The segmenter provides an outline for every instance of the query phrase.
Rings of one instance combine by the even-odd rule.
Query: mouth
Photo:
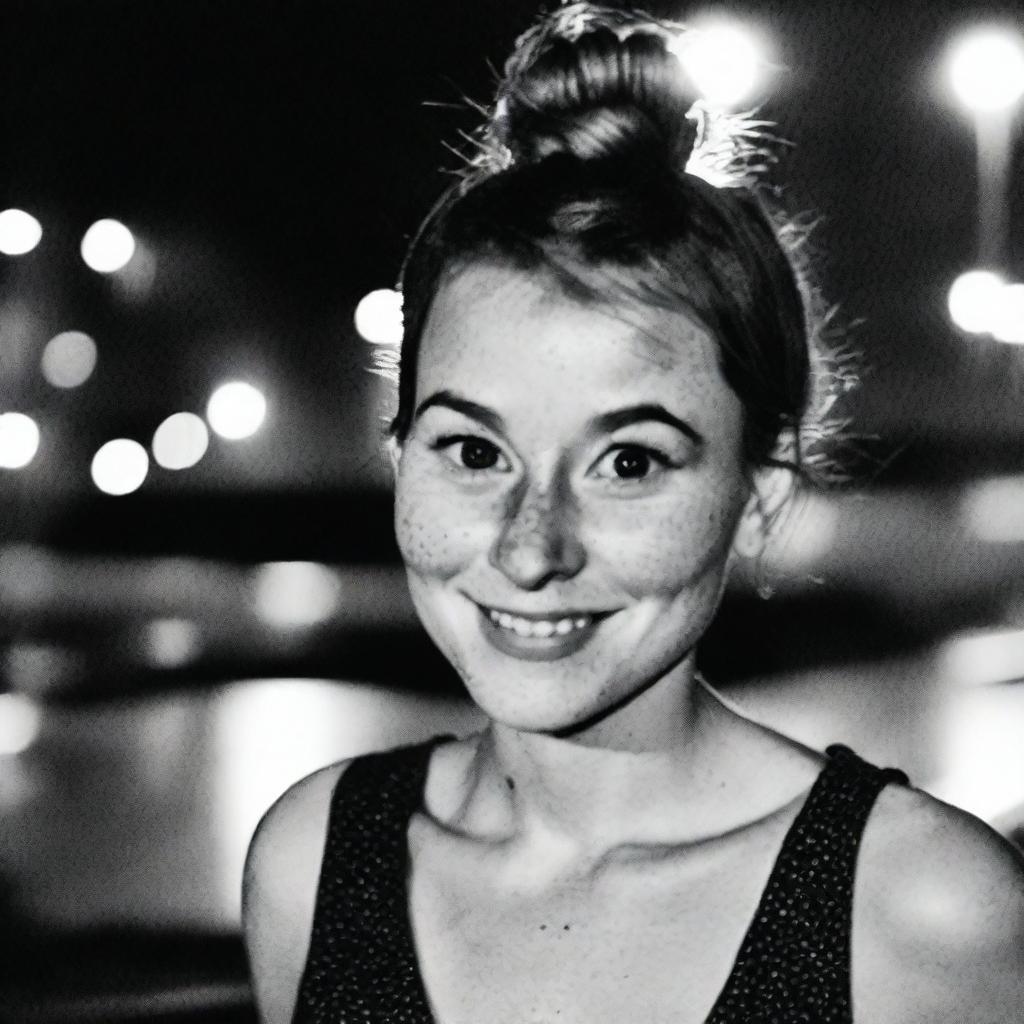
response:
[[[534,614],[519,614],[478,604],[483,632],[490,643],[505,654],[526,660],[554,660],[576,653],[590,641],[601,623],[613,612],[564,611],[542,616]]]
[[[484,609],[489,619],[501,628],[513,632],[520,637],[548,638],[554,635],[565,636],[576,630],[582,630],[593,624],[599,617],[593,613],[567,613],[563,615],[542,618],[528,617],[494,609]]]

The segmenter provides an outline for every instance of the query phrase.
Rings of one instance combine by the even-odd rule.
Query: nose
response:
[[[585,549],[579,535],[579,509],[567,482],[558,477],[542,487],[525,480],[510,494],[500,532],[490,553],[490,562],[518,587],[525,590],[538,590],[553,578],[572,578],[582,569],[586,561]]]

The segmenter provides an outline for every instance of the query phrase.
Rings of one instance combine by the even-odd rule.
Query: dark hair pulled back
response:
[[[480,260],[551,273],[569,296],[596,303],[637,302],[685,311],[702,322],[718,342],[722,373],[745,407],[744,453],[749,466],[786,465],[806,476],[822,476],[820,456],[807,453],[825,435],[824,412],[849,380],[827,368],[820,348],[814,298],[796,259],[795,229],[769,210],[756,176],[768,155],[756,122],[703,109],[670,46],[684,28],[635,12],[575,2],[545,16],[519,39],[506,65],[493,111],[481,131],[476,155],[459,181],[440,198],[412,241],[401,274],[404,326],[398,385],[398,409],[390,433],[401,441],[411,427],[420,339],[435,295],[446,276]]]

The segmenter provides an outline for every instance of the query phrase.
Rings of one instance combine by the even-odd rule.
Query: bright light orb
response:
[[[1005,284],[998,292],[990,321],[990,330],[996,339],[1011,344],[1024,344],[1024,283]]]
[[[161,618],[149,622],[143,631],[143,644],[149,661],[157,667],[167,669],[179,668],[194,660],[201,651],[201,635],[197,626],[189,620],[176,618]]]
[[[951,318],[958,327],[967,332],[977,334],[990,332],[993,312],[1004,284],[1002,278],[993,272],[984,270],[974,270],[963,273],[953,282],[948,294],[948,307]]]
[[[11,756],[23,753],[33,744],[40,734],[42,726],[42,714],[38,705],[25,696],[17,693],[0,693],[0,755]]]
[[[1024,46],[1013,32],[996,28],[977,29],[959,41],[954,48],[950,62],[950,75],[954,92],[967,109],[977,113],[995,112],[1009,108],[1024,95]]]
[[[91,337],[81,331],[67,331],[56,335],[45,346],[41,359],[41,367],[44,378],[55,388],[69,389],[81,386],[91,375],[97,363],[97,346]]]
[[[122,496],[136,491],[143,483],[148,472],[149,460],[145,448],[137,442],[127,439],[115,439],[106,443],[96,452],[91,465],[92,479],[99,490],[113,496]]]
[[[340,585],[336,574],[326,566],[312,562],[276,562],[262,565],[257,573],[255,584],[255,602],[258,613],[270,625],[284,629],[309,628],[325,621],[337,611],[340,603]]]
[[[131,231],[121,222],[111,219],[103,219],[92,224],[83,237],[81,244],[81,254],[84,261],[91,269],[100,273],[113,273],[124,267],[131,259],[135,251],[136,243]]]
[[[32,418],[22,413],[10,412],[0,415],[0,468],[15,470],[23,468],[31,462],[38,450],[40,438],[39,428]]]
[[[178,470],[190,468],[199,462],[207,450],[209,442],[208,430],[202,418],[190,412],[179,412],[170,416],[162,422],[155,432],[152,443],[152,450],[155,461],[165,469]]]
[[[207,419],[214,431],[223,438],[230,440],[240,440],[252,436],[262,425],[266,412],[266,400],[259,390],[246,382],[232,381],[219,386],[212,394],[207,406]]]
[[[33,250],[42,238],[42,227],[38,220],[30,214],[20,209],[11,208],[0,212],[0,252],[12,256],[23,255]]]
[[[758,44],[750,32],[737,24],[720,24],[686,30],[669,47],[680,61],[687,74],[708,103],[723,108],[733,107],[750,98],[761,83],[764,63]]]
[[[1024,475],[986,478],[969,485],[961,497],[963,513],[970,530],[976,538],[989,543],[1024,543]]]
[[[363,338],[371,343],[387,345],[399,345],[403,337],[402,295],[393,289],[378,289],[369,293],[361,299],[356,308],[354,318],[356,329]]]

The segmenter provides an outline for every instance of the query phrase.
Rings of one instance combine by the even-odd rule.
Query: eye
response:
[[[601,478],[622,481],[642,481],[669,465],[667,457],[653,449],[637,445],[620,445],[610,450],[600,459],[595,468],[595,475]]]
[[[459,435],[439,438],[433,447],[443,452],[445,456],[459,468],[477,472],[495,469],[502,471],[508,468],[507,462],[498,447],[486,439],[474,436]]]

